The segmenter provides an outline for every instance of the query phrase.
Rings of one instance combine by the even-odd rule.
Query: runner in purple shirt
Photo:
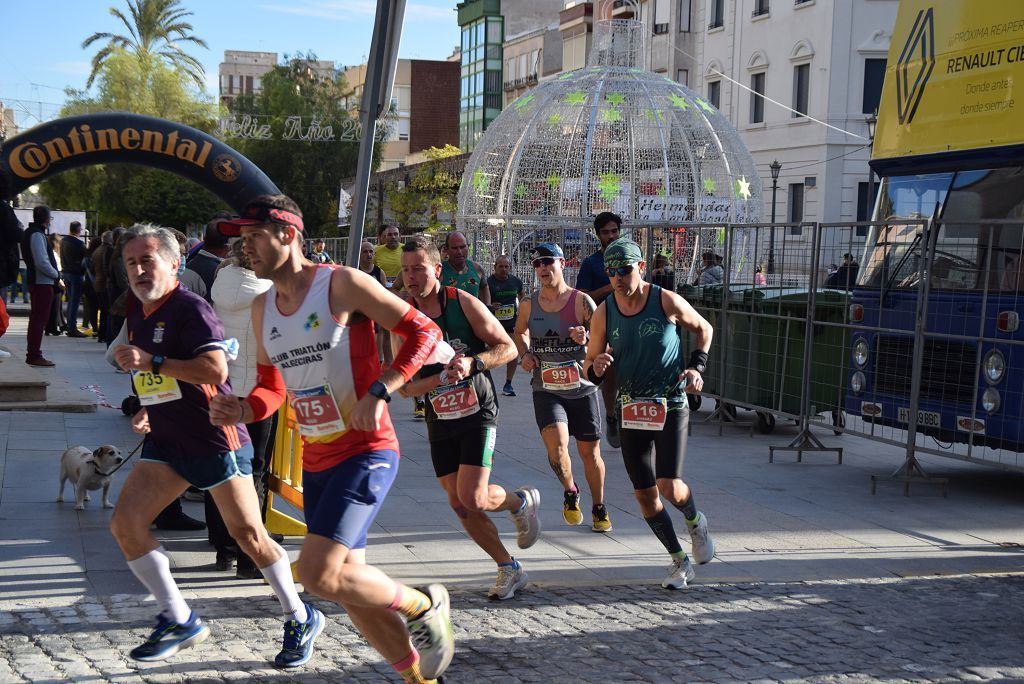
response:
[[[131,658],[141,661],[163,660],[208,638],[209,629],[187,605],[171,574],[169,557],[148,529],[158,514],[191,485],[210,492],[229,531],[243,552],[252,558],[279,599],[285,618],[283,647],[274,663],[283,668],[300,666],[312,657],[313,643],[325,624],[322,612],[300,600],[293,582],[288,554],[270,538],[263,524],[252,474],[252,447],[243,426],[212,426],[209,414],[210,399],[219,393],[229,393],[227,346],[222,325],[207,302],[178,286],[177,273],[181,257],[175,236],[168,229],[137,225],[127,233],[122,254],[134,300],[127,313],[128,343],[113,349],[117,364],[132,373],[132,383],[143,407],[132,419],[133,430],[147,436],[140,461],[134,466],[123,487],[109,526],[133,573],[154,596],[161,609],[156,627],[145,642],[131,651]]]

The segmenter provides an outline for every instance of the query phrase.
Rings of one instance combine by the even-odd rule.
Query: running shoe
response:
[[[175,654],[181,650],[198,644],[206,640],[210,631],[192,611],[186,623],[180,624],[172,621],[162,614],[157,616],[157,626],[144,643],[130,651],[130,657],[135,660],[147,662],[162,660]]]
[[[418,399],[415,400],[414,417],[416,419],[425,419],[425,401]]]
[[[442,584],[432,584],[421,590],[431,599],[431,607],[418,616],[407,621],[407,625],[413,645],[420,654],[420,669],[425,679],[434,679],[443,673],[450,663],[454,654],[454,638],[450,618],[450,605],[449,594]]]
[[[514,397],[517,396],[515,391],[510,381],[507,381],[504,386],[502,392],[504,396]]]
[[[593,524],[592,528],[594,532],[606,533],[612,531],[613,527],[608,513],[604,504],[597,504],[592,509],[592,514]]]
[[[499,566],[496,579],[494,584],[488,592],[488,598],[496,600],[504,600],[512,598],[518,590],[526,586],[528,579],[528,575],[523,569],[521,564],[515,565]]]
[[[697,564],[705,564],[709,562],[714,558],[715,552],[715,544],[713,539],[708,532],[708,526],[706,518],[702,512],[699,512],[695,523],[691,525],[688,523],[689,532],[692,543],[692,555]]]
[[[275,658],[275,666],[282,668],[291,668],[300,666],[309,661],[312,656],[314,643],[324,626],[324,616],[321,611],[308,604],[304,604],[307,612],[307,618],[305,622],[294,620],[286,621],[284,627],[284,636],[282,649]]]
[[[662,583],[662,587],[673,590],[686,588],[691,581],[695,578],[695,572],[689,557],[684,557],[683,559],[673,558],[673,562],[669,569],[669,573]]]
[[[583,521],[583,515],[580,506],[580,493],[577,486],[575,491],[568,491],[564,492],[563,512],[563,518],[567,525],[580,525]]]
[[[617,420],[614,416],[610,416],[606,419],[607,425],[607,429],[606,438],[609,444],[613,448],[620,448],[619,426]]]
[[[517,530],[517,543],[519,548],[525,549],[534,545],[539,537],[541,529],[538,513],[540,501],[540,493],[536,488],[523,487],[515,490],[525,501],[524,506],[518,511],[510,514]]]

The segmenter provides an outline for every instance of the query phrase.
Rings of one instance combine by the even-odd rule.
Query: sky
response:
[[[124,26],[108,12],[115,5],[127,15],[127,0],[0,0],[4,39],[0,43],[0,101],[19,112],[19,125],[29,127],[54,116],[64,99],[65,87],[84,88],[91,58],[106,43],[97,42],[84,51],[81,42],[96,31],[125,34]],[[186,48],[205,68],[208,94],[217,94],[218,67],[226,49],[276,52],[280,55],[311,51],[318,57],[346,67],[364,62],[369,51],[375,16],[376,0],[182,0],[181,6],[190,11],[194,34],[206,41],[210,49]],[[455,10],[456,0],[408,0],[400,52],[401,58],[446,59],[460,40]]]

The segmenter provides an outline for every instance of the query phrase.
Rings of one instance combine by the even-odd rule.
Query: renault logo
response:
[[[909,124],[913,119],[935,64],[934,24],[933,7],[919,11],[897,64],[896,73],[898,116],[900,124]]]

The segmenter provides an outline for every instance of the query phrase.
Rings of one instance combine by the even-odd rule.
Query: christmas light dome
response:
[[[612,211],[622,216],[627,227],[668,227],[688,223],[742,223],[762,220],[762,188],[752,157],[730,122],[702,96],[664,76],[642,68],[644,25],[634,20],[608,20],[596,22],[594,42],[587,67],[544,81],[508,106],[483,134],[467,164],[458,196],[457,224],[464,229],[528,227],[584,227],[601,211]]]

